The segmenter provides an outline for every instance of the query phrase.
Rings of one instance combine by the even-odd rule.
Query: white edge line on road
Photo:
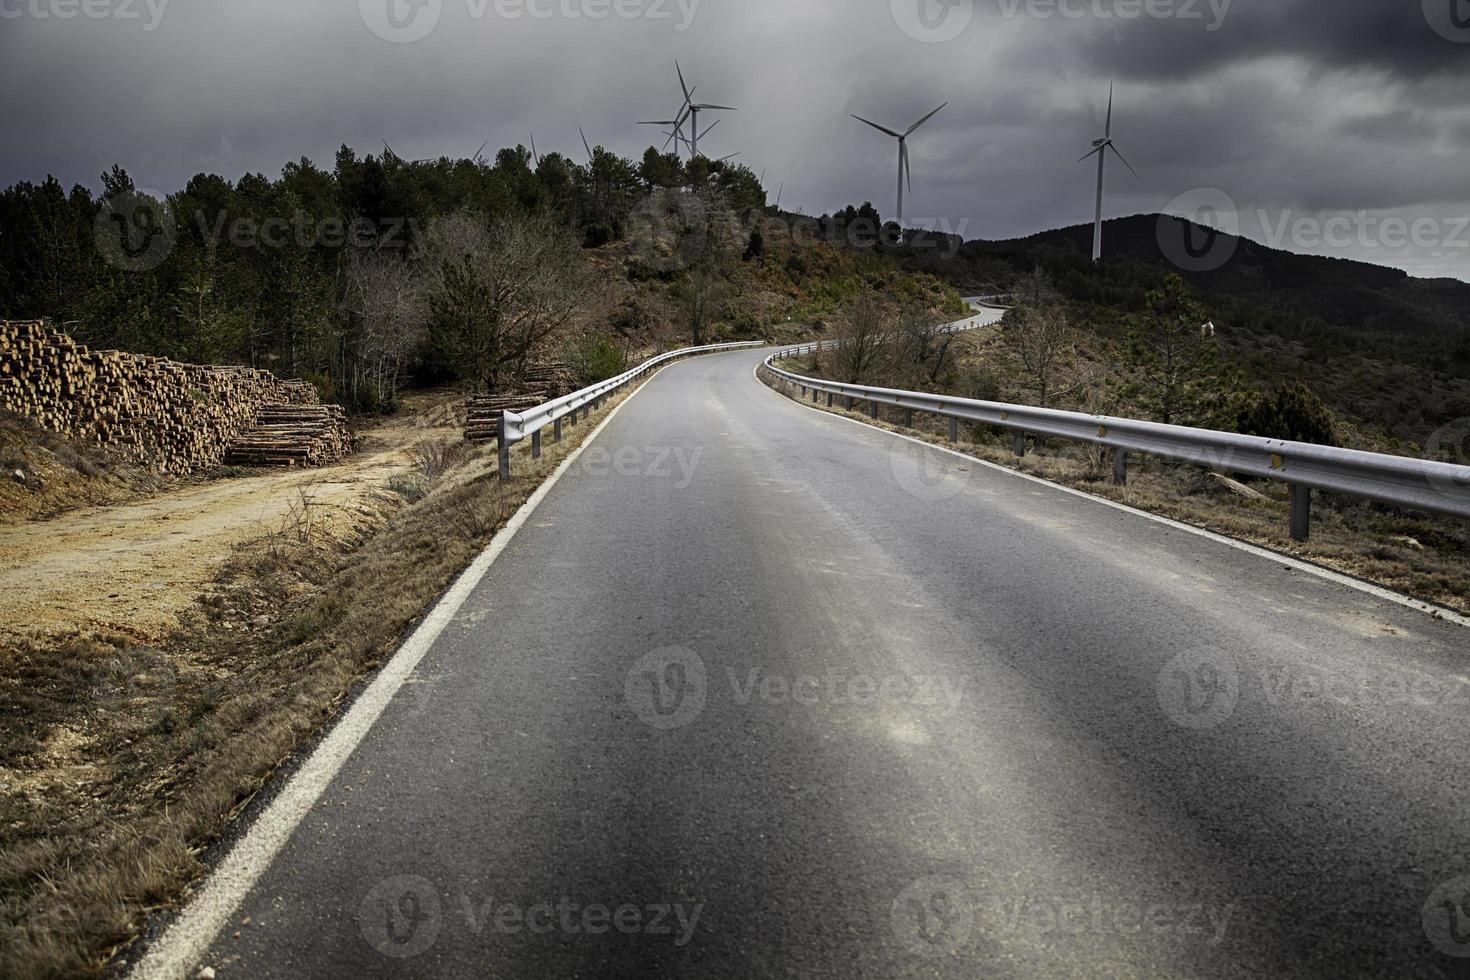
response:
[[[201,889],[127,975],[133,980],[182,980],[203,966],[200,959],[242,902],[408,678],[521,527],[566,472],[626,404],[660,373],[662,368],[615,406],[610,413],[532,494],[436,604],[316,748],[205,881]]]
[[[1057,483],[908,435],[872,425],[862,420],[812,406],[783,394],[761,380],[758,373],[765,358],[755,366],[755,381],[776,397],[827,417],[838,419],[926,447],[1002,473],[1143,518],[1232,548],[1411,609],[1463,627],[1470,627],[1470,618],[1449,609],[1407,596],[1384,587],[1278,552]]]

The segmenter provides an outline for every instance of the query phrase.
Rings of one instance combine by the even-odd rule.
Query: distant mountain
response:
[[[1402,271],[1353,260],[1302,255],[1270,247],[1246,238],[1226,235],[1173,216],[1142,214],[1104,222],[1105,266],[1136,262],[1179,273],[1207,297],[1256,313],[1250,319],[1265,318],[1284,335],[1299,334],[1281,320],[1296,319],[1309,328],[1324,327],[1354,335],[1352,347],[1401,360],[1470,366],[1470,284],[1452,279],[1416,279]],[[1091,252],[1093,230],[1090,224],[1059,229],[1009,241],[969,243],[965,248],[996,255],[1067,256],[1085,265]]]

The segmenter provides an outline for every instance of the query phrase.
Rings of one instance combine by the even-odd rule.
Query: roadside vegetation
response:
[[[793,372],[866,385],[933,391],[985,400],[1156,420],[1314,443],[1382,450],[1391,440],[1338,418],[1305,383],[1284,381],[1269,389],[1253,388],[1214,330],[1204,329],[1207,313],[1180,278],[1168,278],[1121,337],[1112,340],[1073,325],[1066,305],[1044,273],[1037,270],[1020,283],[1014,306],[999,325],[953,336],[936,333],[921,308],[886,309],[872,297],[861,297],[844,308],[836,334],[842,346],[782,365]],[[1458,612],[1470,614],[1470,523],[1411,513],[1357,499],[1322,493],[1315,495],[1312,540],[1293,543],[1288,534],[1289,496],[1284,485],[1146,457],[1131,459],[1128,486],[1111,484],[1111,459],[1101,448],[1053,439],[1034,440],[1031,453],[1019,460],[1012,453],[1009,433],[983,425],[964,428],[961,450],[991,462],[1330,567]],[[878,424],[947,446],[947,422],[919,412],[909,430],[899,410],[881,407]],[[846,412],[840,402],[827,410],[872,422],[866,411]],[[767,381],[790,396],[793,388],[769,375]]]

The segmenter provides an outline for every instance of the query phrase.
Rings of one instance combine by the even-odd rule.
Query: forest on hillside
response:
[[[329,396],[360,410],[385,407],[406,381],[449,380],[491,386],[524,367],[528,354],[572,316],[587,284],[583,251],[633,236],[656,245],[663,230],[702,242],[690,226],[758,212],[766,196],[750,169],[698,158],[686,162],[651,148],[637,164],[598,148],[581,165],[556,152],[537,157],[522,147],[501,150],[493,159],[404,161],[391,152],[361,157],[344,145],[329,172],[304,159],[287,165],[276,179],[251,173],[235,181],[204,173],[162,198],[143,192],[120,167],[103,175],[100,196],[79,185],[66,192],[57,180],[18,183],[0,192],[0,318],[44,318],[85,343],[204,363],[242,363],[312,380]],[[649,275],[669,274],[688,265],[677,256],[650,255]]]

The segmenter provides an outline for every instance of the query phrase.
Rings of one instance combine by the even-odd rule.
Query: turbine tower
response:
[[[900,225],[903,221],[903,207],[905,182],[907,181],[911,192],[911,168],[906,139],[931,118],[948,105],[946,102],[926,115],[902,133],[900,133],[854,114],[853,118],[897,139],[899,148],[898,186],[897,197],[896,220]]]
[[[1137,179],[1138,174],[1117,149],[1111,137],[1111,121],[1113,105],[1113,88],[1110,84],[1110,90],[1104,137],[1092,141],[1093,150],[1077,162],[1083,162],[1095,154],[1098,158],[1096,201],[1096,211],[1092,262],[1100,262],[1102,250],[1104,171],[1107,151],[1111,150]]]
[[[686,104],[681,107],[675,119],[669,120],[655,120],[639,121],[637,125],[648,125],[669,126],[673,127],[670,139],[663,145],[666,151],[671,141],[674,145],[676,156],[680,154],[681,146],[689,142],[683,135],[683,125],[688,113],[687,99]]]

